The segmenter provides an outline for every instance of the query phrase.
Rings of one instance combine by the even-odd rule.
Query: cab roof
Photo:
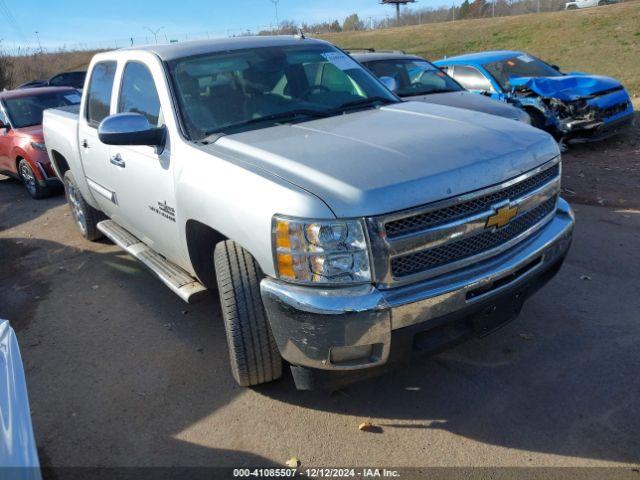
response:
[[[146,51],[156,54],[162,61],[169,61],[186,57],[204,54],[244,49],[293,45],[300,45],[302,42],[316,44],[328,44],[324,41],[310,38],[304,38],[297,36],[249,36],[220,39],[214,39],[182,42],[178,43],[163,44],[128,47],[118,51]]]
[[[481,65],[498,61],[502,61],[523,54],[523,52],[517,51],[502,50],[498,51],[487,51],[467,54],[440,59],[434,63],[441,65],[458,64],[472,64]]]
[[[399,60],[403,59],[414,60],[420,60],[424,61],[425,59],[416,55],[400,53],[400,52],[375,52],[354,51],[353,53],[349,53],[351,57],[362,63],[375,61],[388,60]]]

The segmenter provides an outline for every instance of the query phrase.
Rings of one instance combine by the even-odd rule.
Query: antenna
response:
[[[297,32],[296,37],[300,39],[306,39],[306,37],[303,30],[302,26],[300,26],[297,28]]]

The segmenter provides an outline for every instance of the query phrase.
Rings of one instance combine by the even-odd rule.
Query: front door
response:
[[[111,168],[109,151],[110,147],[101,143],[98,137],[98,127],[101,121],[109,115],[111,111],[112,96],[117,63],[113,60],[96,63],[92,70],[86,100],[79,121],[78,133],[79,137],[79,149],[85,176],[93,197],[103,212],[112,217],[117,211],[118,200],[111,182]]]
[[[170,144],[168,138],[165,147],[160,151],[154,147],[144,146],[111,146],[109,154],[112,160],[112,184],[118,199],[118,212],[114,219],[155,250],[171,259],[178,243],[178,232],[175,214],[175,199]],[[121,78],[117,108],[118,113],[132,112],[142,115],[147,119],[151,128],[156,128],[164,125],[163,111],[153,76],[145,64],[135,61],[128,61],[124,67]]]

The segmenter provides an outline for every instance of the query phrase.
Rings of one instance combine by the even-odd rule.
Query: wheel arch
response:
[[[216,288],[216,278],[214,262],[214,251],[217,244],[228,239],[226,236],[207,225],[196,220],[191,219],[186,222],[186,235],[188,254],[194,271],[198,279],[208,288]]]
[[[52,150],[51,160],[52,166],[54,170],[60,179],[63,179],[64,175],[70,168],[68,163],[65,157],[56,150]]]

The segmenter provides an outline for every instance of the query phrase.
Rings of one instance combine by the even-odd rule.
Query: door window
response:
[[[87,100],[87,119],[90,125],[96,128],[102,120],[108,116],[110,112],[111,97],[117,62],[113,61],[97,63],[94,67],[91,76]]]
[[[479,71],[476,68],[465,66],[456,65],[454,68],[453,77],[457,81],[468,90],[485,91],[490,92],[494,91],[491,84],[487,78]]]
[[[163,123],[159,98],[152,75],[146,66],[138,62],[129,62],[126,66],[123,75],[119,101],[118,112],[125,113],[123,112],[137,113],[144,116],[148,121],[151,127],[154,128],[161,126]]]

